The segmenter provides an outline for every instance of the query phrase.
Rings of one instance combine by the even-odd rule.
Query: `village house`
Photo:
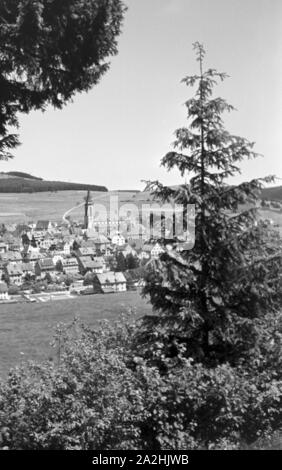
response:
[[[46,234],[46,232],[40,231],[35,231],[32,233],[32,237],[33,237],[35,241],[37,246],[39,246],[40,245],[42,241],[44,241]]]
[[[63,245],[61,241],[56,238],[52,238],[51,241],[50,247],[48,249],[49,251],[56,252],[61,251],[63,254]]]
[[[95,248],[94,240],[92,239],[82,239],[79,244],[82,247],[90,247]]]
[[[29,224],[21,223],[23,224],[18,224],[16,228],[16,233],[20,235],[21,237],[24,234],[29,234],[29,233],[31,230],[31,228]]]
[[[52,257],[53,262],[56,267],[57,263],[61,262],[62,263],[65,258],[63,254],[63,252],[55,252],[55,253]]]
[[[106,256],[97,256],[92,260],[100,264],[103,268],[103,272],[111,271],[110,270],[108,266],[108,264],[106,260]]]
[[[50,274],[54,272],[55,270],[55,266],[53,262],[52,258],[43,258],[36,262],[35,267],[35,272],[36,276],[41,277],[47,274],[48,273]]]
[[[40,252],[38,248],[33,249],[30,246],[28,250],[23,250],[22,253],[22,258],[24,262],[30,262],[35,268],[36,263],[44,256]]]
[[[113,245],[120,246],[124,246],[126,242],[125,237],[121,234],[118,232],[112,236],[111,241]]]
[[[116,292],[121,292],[127,290],[126,280],[122,272],[108,272],[106,273],[96,274],[94,281],[94,291],[97,292],[107,293]]]
[[[151,252],[151,257],[153,258],[157,258],[165,251],[159,243],[156,243],[152,249]]]
[[[10,262],[19,262],[23,259],[22,258],[20,251],[8,251],[6,252],[1,254],[0,256],[2,261],[7,263]]]
[[[84,282],[83,278],[82,280],[75,280],[70,286],[70,292],[72,292],[78,294],[85,289]]]
[[[71,284],[69,289],[72,294],[83,294],[90,290],[88,289],[90,288],[92,292],[90,293],[93,293],[93,287],[88,285],[84,285],[84,281],[83,279],[81,280],[73,280],[75,281]]]
[[[137,252],[136,251],[133,247],[128,244],[127,244],[123,247],[117,247],[117,251],[121,252],[125,258],[129,255],[136,256],[137,256]]]
[[[140,261],[145,261],[150,259],[150,251],[149,253],[146,251],[143,250],[139,252],[137,256]]]
[[[88,272],[99,273],[103,273],[104,271],[104,265],[101,261],[93,259],[87,256],[80,256],[82,257],[78,257],[78,261],[80,269],[81,274],[84,275]]]
[[[42,249],[49,250],[50,248],[53,244],[54,243],[52,238],[49,236],[45,236],[40,242],[40,246]]]
[[[96,249],[93,247],[81,247],[76,251],[77,257],[89,257],[91,260],[96,254]]]
[[[148,243],[146,243],[142,246],[144,247],[139,251],[138,256],[139,259],[142,260],[147,260],[151,258],[151,252],[153,248],[153,245]]]
[[[69,258],[65,258],[61,261],[64,274],[74,275],[79,273],[79,265],[78,261],[75,257],[71,257]]]
[[[92,272],[95,273],[100,274],[106,271],[106,263],[99,259],[94,259],[93,261],[93,265]]]
[[[46,220],[41,220],[36,223],[35,229],[32,232],[32,236],[38,245],[42,246],[47,244],[50,243],[45,240],[51,240],[53,235],[54,230],[51,222]]]
[[[16,223],[13,223],[9,224],[5,224],[5,225],[7,232],[11,232],[10,233],[15,231],[17,226],[17,224]]]
[[[9,251],[14,252],[18,252],[22,249],[22,245],[21,240],[17,239],[14,239],[14,240],[8,243],[8,247]]]
[[[5,273],[5,265],[6,263],[1,260],[0,261],[0,281],[2,280]]]
[[[63,245],[63,252],[65,256],[70,256],[72,248],[73,243],[71,242],[65,242]]]
[[[35,272],[34,265],[30,262],[22,262],[21,265],[22,270],[23,274],[23,277],[29,276],[33,277],[35,276]]]
[[[10,262],[6,265],[5,270],[8,278],[10,286],[11,284],[19,286],[22,284],[23,274],[21,263],[15,262]]]
[[[47,220],[40,220],[36,222],[35,231],[38,232],[43,232],[45,233],[52,230],[53,227],[51,222]]]
[[[4,282],[0,282],[0,300],[9,300],[8,289],[7,284]]]
[[[0,242],[0,254],[3,253],[7,252],[8,250],[8,245],[6,243],[2,242]]]
[[[92,238],[92,242],[93,242],[97,252],[106,253],[107,253],[110,247],[111,243],[109,239],[103,234],[97,234],[96,236]]]

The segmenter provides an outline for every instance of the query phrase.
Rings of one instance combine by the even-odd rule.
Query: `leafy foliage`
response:
[[[248,367],[233,367],[226,363],[211,369],[184,357],[181,366],[171,362],[168,374],[162,374],[158,368],[150,365],[134,351],[134,339],[140,327],[139,322],[133,322],[131,316],[127,316],[113,324],[103,322],[96,332],[75,321],[72,325],[58,325],[54,346],[57,350],[57,362],[18,367],[10,372],[8,379],[0,385],[0,448],[37,450],[66,449],[128,449],[173,450],[206,448],[226,449],[239,448],[259,439],[267,439],[281,422],[282,379],[281,374],[281,341],[282,329],[281,316],[271,314],[257,327],[262,329],[261,342],[261,354],[251,356]]]
[[[126,257],[126,269],[129,270],[133,270],[138,268],[139,266],[139,261],[138,257],[134,255],[131,253],[129,253]]]
[[[18,135],[9,133],[10,127],[18,127],[17,113],[38,109],[44,110],[48,103],[59,109],[73,97],[74,93],[89,90],[109,68],[108,57],[117,53],[117,41],[125,8],[121,0],[7,0],[0,0],[0,52],[1,56],[0,75],[0,158],[5,159],[12,157],[11,151],[19,144]]]

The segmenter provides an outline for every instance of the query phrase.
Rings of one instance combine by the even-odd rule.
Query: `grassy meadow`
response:
[[[20,223],[39,220],[48,220],[60,222],[64,214],[71,209],[70,215],[74,220],[83,221],[84,210],[82,206],[86,195],[86,191],[59,191],[57,192],[21,193],[0,193],[0,223]],[[129,202],[138,204],[142,203],[145,196],[137,195],[132,191],[120,191],[98,192],[92,191],[91,195],[94,203],[101,204],[108,208],[111,196],[117,196],[120,204]]]
[[[54,354],[51,344],[55,326],[60,322],[67,323],[71,322],[75,317],[79,317],[85,324],[94,327],[102,320],[106,319],[110,321],[117,319],[120,314],[126,312],[130,309],[134,309],[138,317],[151,312],[151,306],[142,298],[138,292],[125,292],[116,294],[83,296],[75,299],[60,300],[41,303],[0,304],[0,377],[4,377],[10,368],[23,361],[32,360],[41,360],[50,357]]]

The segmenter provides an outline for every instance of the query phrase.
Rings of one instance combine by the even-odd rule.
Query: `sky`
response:
[[[232,183],[272,174],[282,178],[282,141],[280,137],[282,126],[282,0],[127,0],[128,9],[119,41],[119,54],[111,60],[110,70],[90,92],[77,95],[63,110],[48,109],[45,113],[38,111],[20,117],[20,138],[22,145],[14,151],[15,158],[8,162],[1,162],[0,171],[25,171],[45,179],[105,185],[109,190],[124,189],[144,189],[143,180],[159,180],[165,184],[179,184],[182,180],[177,171],[168,172],[160,166],[160,160],[170,150],[176,128],[186,126],[186,112],[184,102],[193,95],[193,90],[180,83],[184,76],[198,72],[192,45],[196,41],[203,42],[206,52],[205,65],[228,73],[230,77],[215,90],[215,95],[225,97],[238,111],[226,116],[225,125],[229,131],[255,142],[255,150],[264,156],[242,163],[242,174],[234,179]]]

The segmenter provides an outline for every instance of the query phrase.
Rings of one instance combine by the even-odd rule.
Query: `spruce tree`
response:
[[[166,251],[158,260],[152,261],[146,275],[144,294],[150,297],[155,313],[144,320],[141,344],[146,344],[146,353],[158,359],[166,357],[190,357],[212,367],[227,361],[232,364],[242,361],[256,348],[258,333],[258,323],[266,313],[278,307],[281,300],[280,284],[281,258],[279,247],[279,236],[264,222],[259,221],[257,205],[264,182],[272,181],[273,177],[257,179],[234,186],[230,184],[228,178],[240,173],[240,161],[258,156],[253,149],[253,144],[244,138],[233,135],[225,129],[222,118],[223,113],[235,109],[222,98],[213,96],[213,90],[218,81],[222,81],[228,76],[211,68],[204,71],[205,50],[198,41],[194,46],[200,73],[183,78],[183,84],[196,88],[195,95],[186,102],[188,125],[177,130],[173,150],[166,154],[161,164],[169,170],[177,168],[183,177],[191,179],[174,190],[157,182],[151,183],[150,187],[155,196],[163,201],[172,201],[183,204],[195,204],[195,244],[193,249],[180,251],[174,250]]]
[[[124,253],[118,252],[116,256],[116,269],[114,269],[118,272],[122,272],[126,270],[127,269],[126,260],[123,254]]]

